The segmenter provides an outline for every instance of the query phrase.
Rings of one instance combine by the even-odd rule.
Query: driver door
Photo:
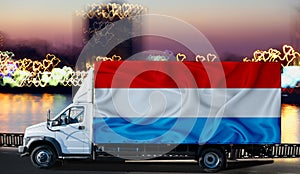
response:
[[[59,131],[56,132],[56,138],[59,142],[61,144],[62,152],[65,154],[86,154],[90,153],[85,147],[89,147],[89,142],[88,135],[85,130],[86,130],[85,125],[84,127],[85,108],[82,106],[74,106],[69,108],[59,116],[57,121],[59,122],[59,123],[57,127]]]

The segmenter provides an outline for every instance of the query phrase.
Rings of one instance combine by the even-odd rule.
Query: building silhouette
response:
[[[123,19],[132,17],[134,16],[143,14],[145,11],[142,6],[133,4],[129,4],[123,1],[113,1],[103,4],[96,4],[89,6],[87,10],[84,15],[86,15],[83,24],[83,43],[85,44],[89,42],[97,33],[109,25],[115,22]],[[106,55],[93,55],[95,56],[112,57],[113,55],[117,55],[122,57],[122,59],[126,59],[132,55],[136,49],[135,47],[140,44],[134,44],[136,38],[132,38],[123,42],[116,46]],[[132,25],[126,26],[119,29],[120,35],[123,32],[132,32]],[[99,40],[99,44],[107,44],[106,41]],[[105,35],[110,32],[104,32]]]

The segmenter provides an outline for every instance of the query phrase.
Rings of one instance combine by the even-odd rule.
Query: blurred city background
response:
[[[296,0],[267,0],[263,1],[257,0],[251,0],[242,1],[234,0],[224,1],[220,0],[202,1],[159,0],[147,1],[132,0],[128,1],[97,1],[93,0],[83,1],[76,0],[72,1],[62,1],[58,0],[48,1],[29,0],[25,1],[9,0],[2,0],[0,7],[0,103],[1,108],[0,117],[0,132],[23,132],[27,126],[45,121],[48,108],[53,115],[72,102],[72,86],[80,86],[87,71],[76,69],[76,62],[83,48],[97,32],[115,22],[124,19],[129,19],[134,16],[146,14],[158,14],[172,16],[191,24],[204,34],[216,51],[217,55],[193,55],[190,50],[174,40],[155,36],[148,36],[132,38],[118,45],[106,55],[92,55],[86,60],[125,60],[137,53],[144,50],[157,50],[168,53],[169,57],[165,55],[155,55],[154,60],[166,60],[184,55],[188,60],[198,61],[197,56],[203,61],[212,61],[211,57],[217,58],[222,61],[268,62],[277,61],[282,63],[282,143],[300,143],[300,55],[300,3]],[[84,65],[86,69],[92,66],[92,62],[88,62]],[[133,28],[126,28],[123,32],[130,32]],[[187,37],[190,33],[178,33]],[[166,24],[162,24],[158,29],[163,29]]]

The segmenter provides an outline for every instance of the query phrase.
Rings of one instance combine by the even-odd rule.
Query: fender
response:
[[[199,156],[203,149],[204,150],[206,148],[217,148],[223,151],[225,156],[226,154],[226,150],[229,149],[225,147],[227,147],[226,145],[210,144],[202,144],[204,145],[199,145],[198,149],[196,150],[195,159],[199,158]]]
[[[28,150],[26,150],[30,153],[33,149],[34,146],[35,148],[38,143],[38,145],[45,144],[52,145],[55,149],[58,155],[58,157],[62,157],[63,154],[62,153],[61,147],[59,143],[58,144],[57,140],[51,137],[41,136],[38,136],[34,137],[28,137],[29,141],[28,140],[27,146],[26,144]]]

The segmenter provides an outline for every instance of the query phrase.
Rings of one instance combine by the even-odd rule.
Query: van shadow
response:
[[[188,173],[198,173],[204,171],[198,166],[196,162],[175,162],[177,161],[171,162],[126,162],[116,159],[102,159],[94,161],[90,160],[66,160],[62,162],[62,166],[61,164],[56,165],[52,170],[59,171],[67,171],[71,170],[84,171],[92,171],[113,172],[164,172],[181,173],[179,172]],[[250,160],[248,161],[229,162],[227,167],[224,171],[228,171],[235,169],[240,169],[255,166],[270,164],[274,162],[273,160],[253,161]]]
[[[270,164],[274,163],[274,160],[269,159],[267,160],[247,160],[241,161],[229,162],[227,168],[224,170],[228,170],[235,169],[244,168],[256,166]]]

